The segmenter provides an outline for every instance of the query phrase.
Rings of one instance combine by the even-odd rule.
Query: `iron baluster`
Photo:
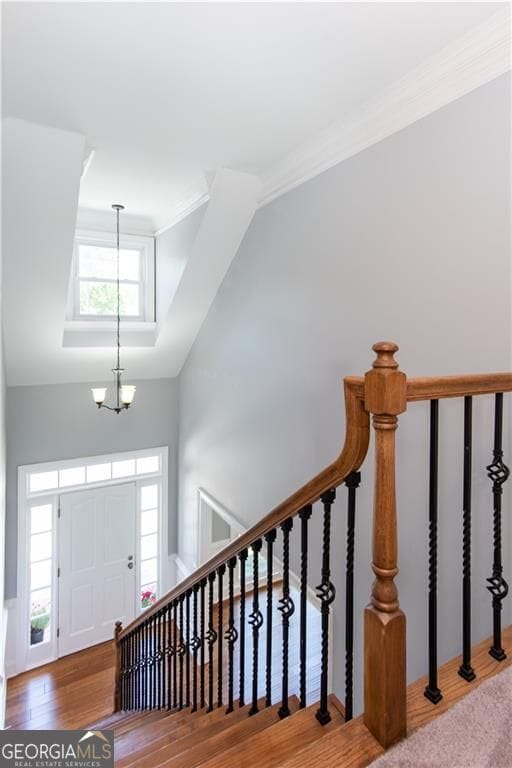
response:
[[[259,608],[259,552],[261,551],[262,543],[261,538],[255,542],[251,546],[253,554],[253,596],[252,611],[249,617],[248,622],[252,628],[252,702],[249,715],[253,715],[258,713],[258,672],[259,650],[259,631],[263,623],[263,616]]]
[[[200,636],[201,640],[200,653],[200,708],[205,708],[205,643],[206,639],[205,634],[205,591],[207,583],[207,579],[202,579],[200,586]]]
[[[351,720],[353,716],[353,660],[354,638],[354,569],[355,535],[356,493],[360,484],[361,476],[360,472],[352,472],[345,481],[348,491],[347,518],[346,578],[345,621],[345,722]]]
[[[185,595],[185,610],[186,614],[185,623],[186,632],[185,637],[185,646],[186,650],[185,661],[185,706],[190,707],[190,690],[191,686],[190,675],[190,602],[191,590],[188,590]]]
[[[157,649],[156,645],[157,641],[157,618],[155,614],[150,620],[151,622],[151,662],[152,684],[152,709],[155,709],[157,705]]]
[[[301,554],[300,577],[300,673],[299,686],[300,708],[306,708],[307,688],[307,588],[308,566],[308,523],[312,513],[312,506],[308,505],[300,510],[299,515],[301,522]]]
[[[120,654],[121,662],[120,660],[121,696],[120,707],[122,711],[126,709],[127,696],[126,694],[127,686],[127,649],[128,637],[120,640]],[[116,631],[117,633],[117,626]]]
[[[464,396],[464,453],[463,476],[463,575],[462,590],[463,594],[462,607],[462,663],[458,671],[459,675],[469,682],[475,679],[476,675],[471,665],[471,497],[472,447],[472,396]]]
[[[281,528],[283,535],[283,595],[279,602],[278,610],[281,612],[282,618],[282,703],[278,713],[279,717],[282,719],[290,715],[288,692],[289,650],[289,621],[295,610],[295,606],[290,594],[289,581],[289,538],[293,525],[293,519],[290,518],[282,523]]]
[[[167,647],[166,651],[167,657],[167,709],[170,710],[172,706],[172,696],[173,692],[172,687],[172,672],[175,648],[174,648],[172,636],[172,603],[167,606],[166,632],[167,642]]]
[[[162,613],[160,610],[157,615],[158,641],[157,661],[158,663],[158,686],[157,695],[158,709],[162,709],[163,677],[163,667],[162,663],[164,658],[162,646]]]
[[[237,564],[237,558],[233,557],[228,561],[228,628],[225,635],[226,640],[228,644],[228,705],[225,713],[229,713],[233,711],[233,698],[234,652],[234,647],[238,637],[238,633],[235,626],[234,613],[234,570]]]
[[[503,427],[503,393],[497,393],[495,397],[495,414],[493,460],[491,464],[487,466],[487,473],[492,482],[493,504],[493,559],[492,576],[487,579],[488,589],[492,596],[493,626],[493,642],[488,653],[498,661],[506,660],[506,654],[502,646],[502,633],[501,622],[502,602],[508,594],[508,585],[503,576],[502,551],[502,501],[503,485],[507,480],[510,473],[509,468],[503,463],[503,447],[502,443]]]
[[[172,683],[173,694],[172,699],[172,705],[175,710],[178,706],[178,663],[179,659],[178,640],[178,603],[176,600],[173,604],[173,624],[172,628],[173,636],[173,660]]]
[[[429,674],[428,683],[424,692],[425,697],[435,704],[442,700],[442,695],[438,685],[437,642],[437,584],[438,538],[438,464],[439,420],[439,401],[435,399],[430,402],[429,492],[429,586],[428,609],[428,642]]]
[[[208,647],[208,707],[207,711],[211,712],[213,708],[214,668],[213,670],[214,654],[214,645],[217,639],[217,634],[214,628],[213,603],[214,584],[216,576],[214,571],[208,577],[209,592],[208,607],[208,630],[206,636]]]
[[[192,694],[192,712],[197,711],[197,689],[198,685],[197,674],[197,664],[198,652],[201,646],[201,641],[198,632],[198,594],[200,585],[196,584],[193,589],[193,635],[191,643],[193,654],[193,671]]]
[[[274,529],[265,534],[265,539],[267,546],[267,583],[266,587],[267,597],[267,604],[266,611],[267,621],[266,644],[266,697],[265,706],[270,707],[272,703],[272,697],[271,693],[272,683],[272,620],[273,598],[273,547],[276,537],[276,530]]]
[[[184,627],[183,620],[184,613],[183,609],[184,597],[182,594],[179,599],[179,645],[177,651],[179,655],[179,677],[178,700],[178,709],[182,711],[184,702],[183,696],[184,688],[184,657],[186,650],[184,641],[183,628]]]
[[[246,603],[246,561],[248,556],[248,552],[245,548],[239,555],[240,569],[240,632],[239,655],[240,666],[239,675],[239,707],[245,706],[245,625]]]
[[[218,577],[218,616],[217,649],[218,659],[217,682],[217,706],[222,708],[223,702],[223,578],[226,569],[224,563],[217,569]]]
[[[331,509],[336,496],[335,489],[331,489],[321,497],[324,510],[322,551],[322,582],[317,588],[317,596],[321,603],[321,674],[320,697],[320,706],[316,714],[317,719],[323,726],[332,720],[328,708],[328,656],[329,634],[330,606],[335,598],[335,588],[330,579],[330,548],[331,526]]]

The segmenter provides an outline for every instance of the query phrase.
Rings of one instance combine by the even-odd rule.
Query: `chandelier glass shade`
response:
[[[124,206],[120,204],[113,204],[112,207],[116,212],[116,240],[117,262],[117,278],[116,282],[117,290],[116,338],[116,364],[112,371],[114,378],[114,399],[113,404],[109,405],[105,401],[107,394],[107,387],[94,387],[91,389],[94,402],[100,408],[105,408],[118,414],[129,408],[133,401],[136,389],[135,385],[122,384],[121,377],[124,371],[120,364],[120,351],[121,349],[120,338],[120,236],[119,215],[121,210],[124,210]]]

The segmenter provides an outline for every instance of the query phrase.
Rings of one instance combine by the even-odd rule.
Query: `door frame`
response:
[[[163,594],[168,587],[168,446],[153,448],[26,465],[18,466],[18,505],[17,586],[15,632],[16,644],[15,675],[57,659],[59,655],[57,631],[58,625],[58,574],[59,532],[58,517],[59,497],[67,493],[135,482],[136,489],[136,526],[137,566],[139,565],[140,533],[140,490],[142,486],[152,484],[156,481],[160,488],[158,531],[159,535],[158,568],[159,591]],[[30,616],[29,533],[28,527],[30,507],[44,504],[52,504],[52,613],[50,641],[38,646],[30,646],[28,629]],[[29,493],[29,477],[31,473],[50,472],[95,464],[141,459],[159,454],[159,471],[134,474],[104,481],[85,483],[33,493]],[[134,601],[140,590],[140,567],[137,568]],[[135,602],[135,616],[140,613]]]

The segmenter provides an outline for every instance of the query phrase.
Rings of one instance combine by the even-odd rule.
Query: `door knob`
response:
[[[129,562],[127,566],[129,569],[133,569],[134,565],[134,563],[133,562]]]
[[[129,555],[127,559],[129,560],[127,561],[130,561],[134,559],[134,556],[133,555]]]

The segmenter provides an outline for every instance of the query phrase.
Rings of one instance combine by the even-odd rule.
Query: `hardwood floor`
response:
[[[114,651],[112,642],[108,642],[68,656],[8,680],[7,689],[6,726],[21,730],[68,729],[85,727],[91,722],[112,713],[114,674]]]
[[[122,713],[112,716],[113,669],[114,657],[112,643],[105,643],[8,680],[6,727],[25,729],[85,728],[95,722],[98,727],[113,728],[116,735],[117,765],[138,768],[151,768],[162,765],[187,768],[207,762],[208,767],[239,765],[240,750],[252,744],[256,747],[251,753],[255,768],[263,764],[269,768],[307,768],[318,765],[324,768],[365,768],[384,751],[365,728],[361,716],[343,725],[340,713],[333,710],[333,722],[323,730],[314,717],[315,705],[282,721],[276,716],[277,705],[251,718],[247,718],[248,707],[226,716],[221,708],[211,713],[169,712]],[[483,682],[512,664],[512,626],[504,631],[503,644],[508,656],[504,662],[498,663],[488,655],[489,640],[474,647],[472,662],[478,677],[473,683],[466,683],[456,672],[461,658],[454,658],[439,669],[439,681],[443,694],[443,701],[435,707],[422,694],[427,679],[423,678],[408,687],[408,715],[409,733],[437,717]],[[294,736],[288,747],[286,734]],[[297,710],[297,701],[293,698],[292,710]]]

